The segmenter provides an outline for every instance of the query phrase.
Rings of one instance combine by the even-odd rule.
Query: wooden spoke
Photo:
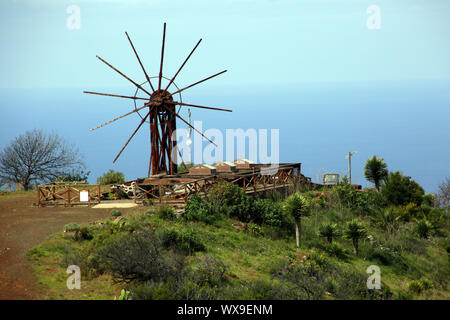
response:
[[[230,112],[232,112],[232,110],[228,109],[217,108],[213,107],[201,106],[192,104],[188,104],[180,102],[173,101],[169,101],[166,103],[173,104],[182,106],[186,106],[200,108],[214,110]]]
[[[228,70],[224,70],[224,71],[218,73],[206,78],[201,80],[186,87],[175,92],[171,94],[172,96],[185,90],[194,86],[203,82],[219,75],[226,72]]]
[[[196,49],[202,40],[203,39],[200,39],[188,56],[183,63],[176,73],[170,81],[168,85],[166,86],[165,91],[167,91],[169,87],[173,82],[177,76],[178,74],[184,66],[193,53]]]
[[[133,113],[141,110],[149,106],[147,104],[142,107],[134,110],[116,118],[100,125],[94,128],[90,129],[90,131],[92,131],[102,127],[111,123],[127,116]]]
[[[142,120],[139,125],[135,130],[128,140],[119,153],[113,161],[114,164],[116,161],[119,157],[128,144],[140,128],[147,118],[149,116],[150,112],[147,113],[147,114]]]
[[[130,96],[118,95],[114,94],[102,93],[87,91],[83,91],[83,93],[96,95],[107,96],[123,98],[131,99],[136,100],[144,100],[148,101],[150,99],[146,98]]]
[[[115,71],[124,77],[131,82],[137,87],[139,88],[150,96],[151,96],[151,93],[150,93],[146,90],[140,85],[131,79],[114,67],[106,61],[100,57],[98,55],[97,58],[107,65]]]
[[[150,85],[153,92],[156,90],[154,89],[150,79],[146,71],[134,46],[127,32],[125,32],[126,35],[134,52],[143,71],[147,80]]]
[[[161,55],[160,71],[159,76],[158,90],[162,89],[161,88],[162,73],[163,65],[164,52],[165,42],[166,24],[167,23],[164,23],[163,32],[162,48]]]
[[[211,140],[207,137],[205,135],[190,124],[180,116],[179,115],[168,108],[164,106],[166,110],[173,113],[173,114],[185,123],[194,130],[211,143],[215,146],[217,147],[217,145]]]

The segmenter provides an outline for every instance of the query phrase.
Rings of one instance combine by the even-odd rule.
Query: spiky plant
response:
[[[339,232],[337,224],[333,223],[325,223],[320,226],[319,229],[318,235],[327,239],[327,241],[331,244],[333,240],[333,238],[335,238],[341,235],[340,230]]]
[[[296,193],[285,199],[284,204],[284,208],[285,212],[289,214],[294,218],[296,227],[296,244],[299,248],[301,244],[301,232],[302,234],[301,225],[301,218],[310,215],[310,210],[311,208],[310,204],[310,200],[306,196]]]
[[[382,182],[385,181],[388,175],[387,165],[383,159],[378,157],[374,155],[373,157],[367,160],[364,169],[364,174],[366,179],[371,182],[375,184],[376,189],[379,191]]]
[[[364,226],[359,220],[355,219],[354,219],[347,223],[347,224],[345,232],[345,236],[349,239],[351,239],[353,243],[355,254],[358,255],[359,251],[359,239],[364,238],[362,237],[366,236],[367,232]]]

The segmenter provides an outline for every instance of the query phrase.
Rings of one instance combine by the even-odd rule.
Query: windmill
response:
[[[222,111],[232,112],[229,109],[217,108],[184,103],[181,98],[181,92],[203,82],[213,78],[227,71],[227,70],[222,71],[180,89],[175,85],[174,81],[184,66],[196,49],[202,40],[200,39],[171,79],[165,78],[163,72],[164,51],[166,30],[166,23],[164,23],[163,31],[161,55],[159,75],[150,77],[145,69],[141,60],[127,32],[125,32],[127,38],[142,70],[147,81],[139,84],[114,67],[110,63],[98,56],[97,58],[130,82],[136,86],[136,91],[134,96],[127,96],[115,94],[84,91],[84,93],[105,96],[129,99],[134,100],[135,106],[133,110],[98,126],[90,130],[95,130],[137,112],[141,118],[140,123],[128,139],[113,161],[114,164],[134,136],[145,123],[149,123],[150,129],[150,145],[151,145],[148,175],[165,174],[171,175],[177,173],[177,154],[181,156],[176,139],[173,135],[176,129],[176,119],[179,119],[211,143],[217,147],[217,145],[207,137],[179,115],[182,106]],[[163,89],[162,84],[163,79],[169,80],[168,84]],[[169,89],[172,84],[176,87],[175,91],[169,93]],[[142,101],[144,104],[138,107],[136,101]],[[148,97],[143,97],[137,96],[140,92]],[[173,100],[177,94],[180,101]],[[152,79],[157,80],[157,84],[152,84]],[[177,105],[180,106],[177,112],[175,108]],[[144,112],[143,117],[138,111]]]

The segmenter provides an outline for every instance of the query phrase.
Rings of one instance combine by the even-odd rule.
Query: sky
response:
[[[90,182],[109,169],[123,171],[129,180],[147,175],[149,151],[148,127],[137,135],[116,164],[111,162],[140,121],[136,114],[90,133],[90,128],[132,110],[135,106],[127,100],[85,95],[82,90],[134,95],[135,87],[95,58],[99,55],[140,84],[145,78],[123,32],[128,32],[149,74],[155,77],[159,71],[163,23],[167,22],[163,75],[169,78],[173,75],[200,38],[202,42],[177,78],[176,85],[183,87],[225,69],[226,73],[183,92],[183,102],[233,109],[232,114],[192,108],[192,120],[203,120],[203,129],[280,129],[280,162],[302,162],[302,172],[318,182],[324,172],[347,174],[347,160],[343,157],[350,151],[358,151],[352,159],[352,182],[369,186],[363,175],[364,162],[373,155],[384,157],[391,171],[399,170],[419,182],[427,191],[435,192],[439,183],[450,175],[450,12],[450,1],[398,0],[394,1],[310,0],[300,1],[270,0],[190,0],[153,1],[129,0],[3,0],[0,4],[0,69],[0,111],[0,149],[15,137],[33,128],[56,132],[79,148],[91,173]],[[74,18],[79,9],[79,20]]]

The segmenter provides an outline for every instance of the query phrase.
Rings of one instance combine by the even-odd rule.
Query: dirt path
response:
[[[85,223],[104,218],[109,215],[109,209],[94,209],[85,207],[71,208],[54,207],[38,208],[32,206],[35,197],[33,193],[24,194],[0,195],[0,300],[11,299],[39,299],[43,297],[44,289],[37,283],[26,255],[29,250],[38,244],[51,234],[62,230],[63,226],[70,222]]]

